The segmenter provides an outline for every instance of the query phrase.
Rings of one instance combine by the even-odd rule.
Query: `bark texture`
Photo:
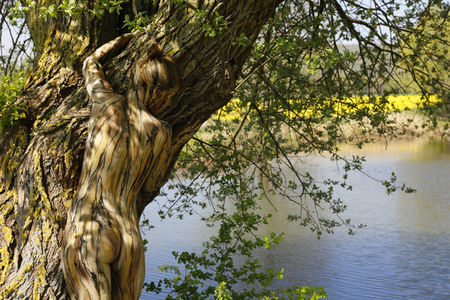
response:
[[[84,11],[80,16],[72,18],[60,12],[56,19],[40,20],[35,12],[26,17],[40,57],[26,85],[24,96],[20,100],[28,105],[28,115],[19,125],[5,129],[0,139],[0,299],[68,299],[60,262],[60,250],[67,212],[78,185],[85,144],[87,125],[89,117],[89,102],[81,73],[82,61],[100,45],[121,34],[120,19],[112,15],[106,15],[100,20]],[[159,188],[166,182],[182,148],[209,116],[230,100],[240,71],[261,28],[273,14],[281,0],[269,0],[187,1],[180,6],[172,1],[136,1],[127,4],[125,10],[135,14],[142,10],[148,12],[153,18],[147,33],[142,33],[132,40],[127,48],[104,67],[109,81],[117,93],[124,94],[131,88],[134,64],[145,55],[153,37],[159,41],[167,53],[172,56],[182,72],[183,84],[173,104],[155,116],[172,127],[172,142],[168,163],[154,172],[151,177],[156,191],[140,194],[137,210],[139,215],[158,193]],[[215,37],[209,37],[202,24],[213,25],[216,11],[228,22]],[[235,40],[242,32],[249,38],[250,43],[242,46]],[[95,1],[79,1],[83,9],[92,8]],[[59,0],[48,1],[40,0],[37,5],[58,4]],[[207,15],[196,19],[195,9],[206,11]]]

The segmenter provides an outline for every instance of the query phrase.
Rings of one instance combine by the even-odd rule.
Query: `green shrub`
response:
[[[22,95],[21,90],[23,86],[24,82],[24,78],[21,73],[13,78],[9,76],[5,76],[0,79],[0,128],[15,124],[18,120],[25,117],[26,105],[22,103],[19,103],[15,100]]]

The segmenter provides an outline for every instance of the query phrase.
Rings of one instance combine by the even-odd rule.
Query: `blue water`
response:
[[[420,141],[392,143],[386,150],[384,145],[372,147],[361,152],[353,149],[344,149],[345,155],[360,154],[367,156],[365,171],[376,178],[389,178],[391,171],[395,171],[399,181],[418,189],[414,194],[396,193],[388,197],[380,184],[361,174],[354,173],[349,179],[354,186],[353,192],[336,191],[349,207],[346,217],[351,218],[355,224],[364,223],[368,227],[357,231],[356,236],[349,236],[345,230],[339,230],[333,235],[324,235],[319,241],[313,234],[296,224],[285,221],[284,215],[296,207],[280,199],[270,199],[277,204],[277,212],[269,205],[263,205],[264,210],[274,212],[273,223],[267,231],[285,232],[284,242],[275,247],[254,253],[265,266],[279,269],[284,267],[284,279],[277,282],[278,286],[300,285],[323,286],[331,299],[450,299],[450,151],[446,144]],[[171,219],[160,221],[156,213],[164,199],[159,199],[160,204],[155,203],[147,207],[145,214],[155,227],[143,234],[149,241],[146,257],[146,281],[157,281],[166,275],[156,270],[159,265],[174,264],[171,251],[200,251],[202,242],[208,239],[211,229],[205,227],[196,215],[186,217],[182,220]],[[298,169],[304,168],[316,176],[338,177],[342,170],[324,158],[309,157],[298,161]],[[164,299],[164,296],[143,292],[141,299]]]

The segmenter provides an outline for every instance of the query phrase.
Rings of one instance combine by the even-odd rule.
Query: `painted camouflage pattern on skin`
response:
[[[115,93],[105,78],[99,58],[127,42],[131,37],[127,36],[112,41],[100,48],[84,62],[83,73],[89,95],[92,104],[85,153],[77,194],[71,205],[64,236],[62,252],[62,262],[65,279],[72,299],[138,299],[144,283],[145,268],[143,244],[139,229],[139,221],[136,209],[136,201],[140,190],[153,191],[156,179],[152,174],[167,163],[171,142],[171,129],[168,124],[155,118],[144,105],[148,100],[139,98],[147,93],[129,92],[127,97]]]

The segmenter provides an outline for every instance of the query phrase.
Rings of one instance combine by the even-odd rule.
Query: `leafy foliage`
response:
[[[216,169],[217,173],[209,177],[208,183],[201,187],[197,187],[196,192],[201,191],[211,201],[212,214],[203,218],[206,225],[218,229],[203,245],[204,249],[201,253],[177,252],[172,253],[180,266],[167,265],[160,267],[160,271],[174,274],[171,278],[165,278],[157,283],[153,282],[147,285],[147,291],[160,292],[170,290],[165,299],[210,299],[214,294],[217,299],[289,299],[295,295],[296,299],[315,299],[326,297],[326,293],[321,289],[295,286],[287,288],[270,289],[271,284],[276,280],[283,278],[283,270],[263,269],[258,259],[253,258],[254,252],[272,247],[282,241],[282,234],[271,232],[267,235],[258,233],[261,228],[268,225],[272,215],[262,213],[258,202],[266,195],[264,190],[263,183],[254,179],[258,169],[248,161],[241,161],[238,156],[231,153],[232,156],[226,157]],[[181,199],[180,210],[183,205],[192,207],[194,201]]]
[[[0,81],[0,129],[5,126],[12,125],[21,118],[25,118],[26,105],[22,103],[18,104],[16,102],[17,97],[21,96],[21,90],[23,86],[24,79],[20,73],[13,79],[8,76],[4,76]]]

